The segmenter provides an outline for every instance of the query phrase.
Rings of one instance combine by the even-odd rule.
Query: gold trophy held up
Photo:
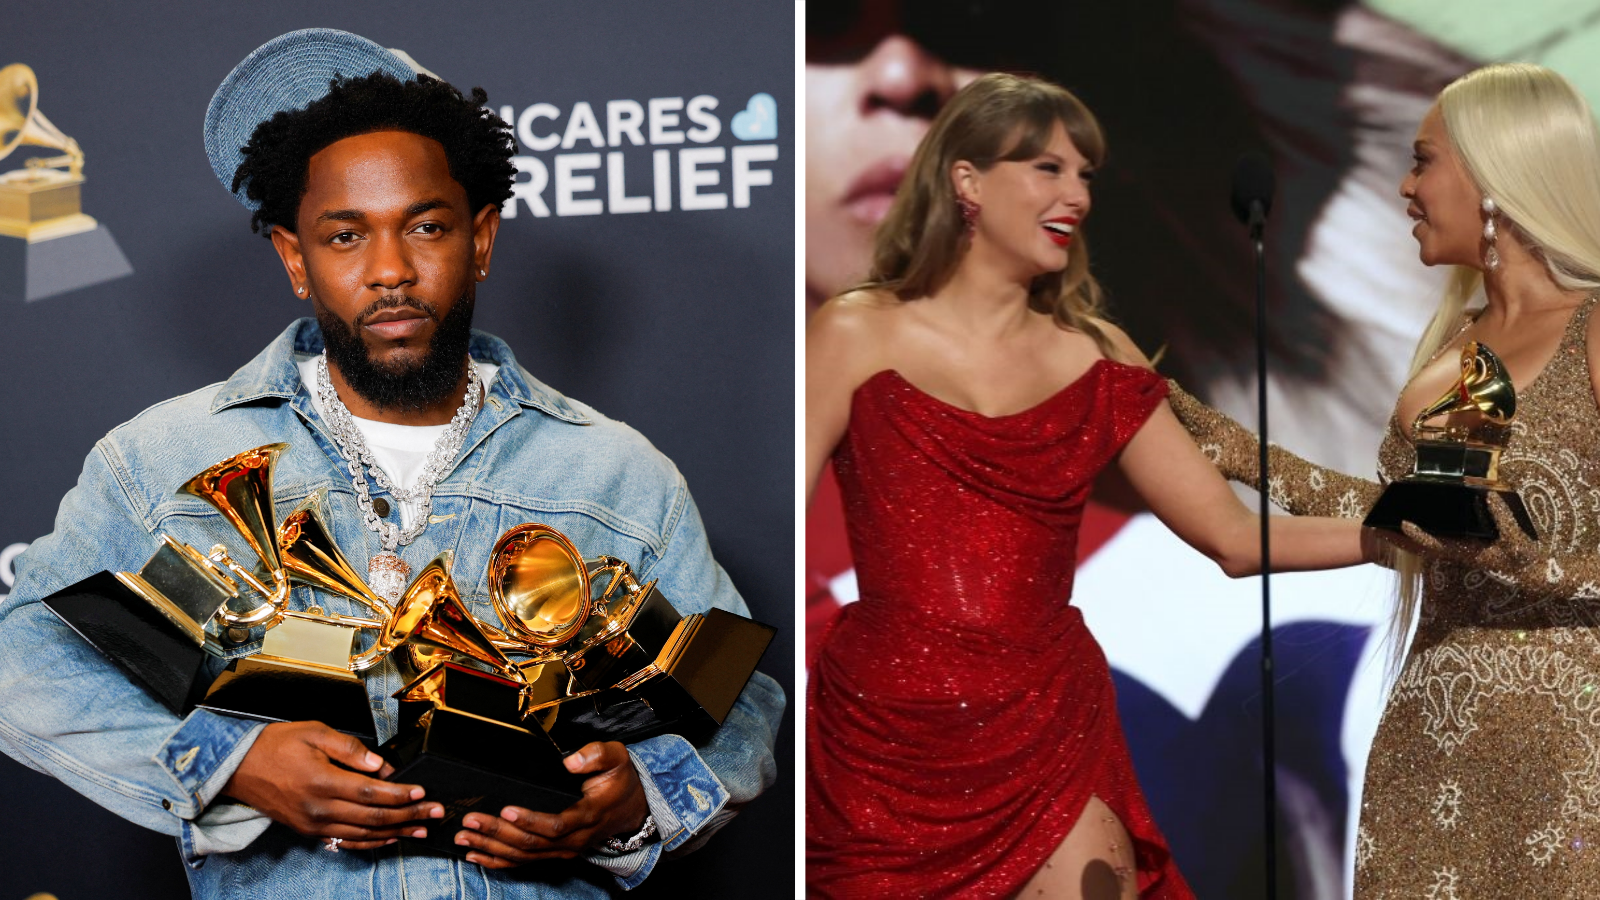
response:
[[[1460,363],[1461,374],[1453,386],[1418,414],[1412,424],[1415,453],[1413,472],[1387,486],[1363,524],[1398,532],[1407,520],[1434,536],[1497,539],[1500,534],[1488,505],[1491,494],[1498,494],[1506,503],[1520,527],[1532,538],[1537,534],[1521,497],[1500,478],[1499,462],[1505,447],[1504,428],[1516,417],[1516,391],[1502,362],[1486,345],[1470,340],[1462,349]]]

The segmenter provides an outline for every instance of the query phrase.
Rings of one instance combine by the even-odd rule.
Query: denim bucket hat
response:
[[[297,110],[326,95],[334,76],[362,77],[381,70],[405,82],[414,79],[418,73],[433,75],[401,51],[386,49],[365,38],[340,30],[316,28],[296,31],[279,36],[253,51],[224,79],[208,105],[204,126],[205,149],[211,166],[224,187],[231,190],[234,174],[243,159],[241,150],[259,125],[281,111]],[[245,206],[253,211],[260,205],[246,198],[245,184],[233,194]]]

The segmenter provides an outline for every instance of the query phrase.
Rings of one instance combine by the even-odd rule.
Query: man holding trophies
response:
[[[758,671],[733,686],[709,736],[695,744],[671,731],[635,741],[597,740],[561,749],[576,799],[563,807],[470,809],[396,773],[392,736],[437,725],[450,704],[410,647],[421,640],[441,663],[459,638],[527,704],[537,678],[577,692],[599,654],[631,639],[616,605],[589,607],[588,577],[622,570],[644,609],[659,590],[665,625],[748,610],[711,553],[695,506],[678,471],[639,434],[533,379],[498,338],[470,329],[477,284],[489,277],[500,209],[515,176],[509,128],[487,109],[481,89],[466,97],[401,54],[344,32],[315,29],[283,35],[250,54],[219,87],[206,116],[206,151],[221,181],[247,206],[283,261],[291,290],[312,309],[227,381],[154,406],[98,442],[48,534],[16,561],[16,588],[0,609],[0,749],[136,823],[178,837],[195,896],[345,896],[596,897],[641,884],[663,853],[694,849],[776,778],[772,750],[786,698],[777,684]],[[351,664],[318,684],[359,684],[375,739],[286,715],[223,714],[216,703],[163,699],[144,676],[53,600],[85,592],[99,572],[131,591],[111,608],[155,611],[189,630],[200,686],[271,657],[283,673],[329,667],[308,657],[283,659],[288,634],[343,635]],[[497,535],[537,522],[606,565],[577,563],[581,610],[564,613],[591,655],[558,657],[507,615],[529,608],[502,601],[510,577]],[[309,551],[277,523],[280,504],[297,508],[282,521],[324,538]],[[307,560],[342,574],[336,585],[304,577]],[[526,764],[520,756],[476,764],[513,774]],[[194,616],[191,590],[224,599]],[[501,650],[531,654],[544,666],[511,663]],[[534,617],[560,612],[547,601]]]

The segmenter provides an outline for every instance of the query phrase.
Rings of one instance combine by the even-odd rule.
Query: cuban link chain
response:
[[[408,545],[425,530],[429,522],[433,490],[455,459],[481,403],[481,381],[475,365],[468,360],[468,385],[462,405],[458,408],[444,433],[437,439],[428,456],[416,486],[407,490],[394,485],[373,457],[351,415],[332,385],[325,351],[316,361],[318,395],[322,402],[324,418],[346,463],[365,526],[378,535],[383,550],[369,560],[369,586],[392,605],[397,603],[410,575],[410,568],[395,551],[398,547]],[[419,508],[411,527],[404,529],[380,517],[374,510],[367,478],[368,474],[398,502],[415,503]]]

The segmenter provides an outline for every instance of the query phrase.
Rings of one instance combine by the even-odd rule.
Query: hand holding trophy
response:
[[[1453,386],[1418,414],[1413,423],[1415,458],[1412,472],[1387,487],[1364,521],[1366,526],[1398,532],[1407,520],[1433,536],[1496,539],[1500,534],[1488,502],[1492,493],[1503,499],[1520,528],[1533,538],[1536,530],[1519,495],[1500,478],[1499,461],[1505,448],[1503,426],[1509,425],[1516,415],[1515,390],[1502,362],[1486,345],[1470,340],[1461,351],[1461,374]],[[1465,424],[1428,424],[1454,416],[1467,418]]]
[[[583,797],[583,779],[567,770],[563,758],[592,741],[635,741],[671,731],[697,741],[721,725],[776,630],[722,609],[682,616],[652,582],[640,583],[626,562],[606,555],[587,561],[565,534],[533,522],[510,529],[495,544],[487,571],[490,600],[502,626],[474,618],[452,579],[453,554],[446,550],[421,570],[393,604],[378,596],[343,555],[326,520],[324,492],[312,493],[277,525],[273,506],[272,469],[287,444],[269,444],[232,456],[198,474],[179,489],[216,507],[256,555],[259,565],[247,569],[220,543],[205,554],[163,533],[156,552],[138,573],[99,573],[45,599],[45,604],[180,717],[195,707],[267,721],[320,721],[375,746],[378,738],[362,673],[392,657],[408,682],[399,692],[398,732],[379,749],[399,781],[421,784],[446,808],[446,819],[428,823],[428,846],[455,854],[468,852],[450,840],[469,811],[493,815],[507,805],[559,813]],[[372,612],[371,618],[288,608],[292,581],[348,599]],[[256,627],[266,628],[259,653],[231,660],[214,682],[205,677],[204,657],[245,642]],[[374,633],[371,646],[358,653],[354,640],[361,630]]]
[[[395,695],[401,707],[399,732],[379,750],[395,768],[393,778],[425,785],[429,797],[445,804],[446,820],[430,824],[425,844],[448,853],[467,852],[450,840],[466,813],[496,815],[506,805],[557,813],[580,799],[583,781],[566,770],[562,758],[592,741],[635,741],[672,731],[695,741],[716,728],[726,716],[774,634],[773,628],[719,609],[682,617],[652,582],[640,585],[627,563],[609,556],[586,561],[565,534],[532,522],[512,528],[497,541],[487,570],[490,600],[505,628],[471,620],[455,596],[447,565],[437,570],[438,592],[448,600],[434,605],[450,614],[433,616],[433,629],[451,637],[432,646],[473,647],[466,657],[495,671],[494,675],[447,661],[438,662]],[[598,578],[610,579],[598,598],[592,593]],[[529,658],[506,665],[502,651]]]

